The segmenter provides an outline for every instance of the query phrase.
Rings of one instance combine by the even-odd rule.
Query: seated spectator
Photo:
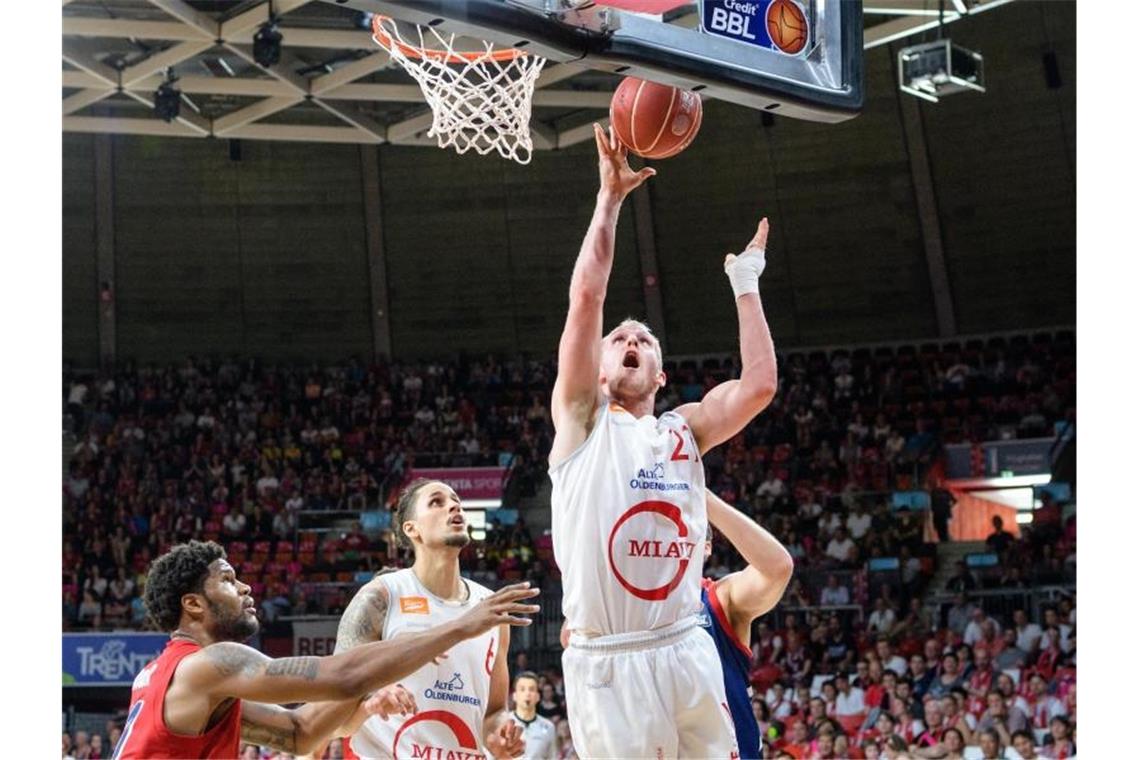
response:
[[[1021,760],[1039,760],[1041,757],[1036,748],[1033,736],[1029,731],[1023,730],[1012,732],[1011,739],[1011,744],[1014,749]]]
[[[82,624],[88,624],[94,627],[101,625],[102,605],[94,595],[92,591],[88,590],[83,592],[83,600],[79,606],[77,618],[78,622]]]
[[[998,731],[992,728],[982,729],[978,736],[978,746],[980,747],[982,760],[1000,760],[1003,756],[1004,743]]]
[[[1045,628],[1052,627],[1056,627],[1060,635],[1059,641],[1059,645],[1062,652],[1068,653],[1074,650],[1073,635],[1073,626],[1069,623],[1061,619],[1056,608],[1052,607],[1046,607],[1044,615]]]
[[[1045,631],[1041,648],[1035,666],[1036,671],[1043,674],[1047,679],[1052,679],[1063,654],[1060,645],[1060,633],[1057,626],[1048,626]]]
[[[236,538],[244,535],[247,523],[247,517],[234,505],[223,519],[223,529],[228,536]]]
[[[831,664],[835,672],[848,669],[855,656],[854,646],[846,627],[841,625],[839,617],[833,614],[828,619],[826,632],[825,647],[825,655],[827,662]]]
[[[848,565],[854,563],[856,559],[857,551],[854,542],[847,536],[846,529],[841,526],[836,531],[834,536],[829,542],[825,551],[826,556],[838,564],[843,565]]]
[[[1030,621],[1024,609],[1015,609],[1013,614],[1014,628],[1017,633],[1016,644],[1019,649],[1031,655],[1036,652],[1042,635],[1042,630],[1040,626]]]
[[[972,715],[962,709],[962,704],[957,696],[950,694],[940,699],[944,721],[946,726],[952,727],[960,732],[964,740],[968,743],[977,727],[977,719]]]
[[[938,699],[949,696],[954,688],[961,686],[962,678],[959,671],[958,658],[954,653],[947,653],[942,657],[941,666],[941,671],[930,683],[925,695]]]
[[[896,615],[894,609],[889,606],[886,599],[880,597],[875,600],[875,608],[869,617],[867,625],[867,632],[872,635],[883,634],[889,634],[894,628],[896,621]]]
[[[865,504],[860,501],[856,503],[853,511],[849,514],[845,523],[846,528],[851,537],[856,541],[861,541],[870,529],[872,521],[871,515],[867,512]]]
[[[1000,737],[1002,746],[1009,745],[1011,735],[1014,731],[1025,730],[1029,727],[1029,722],[1024,712],[1016,707],[1008,707],[1002,693],[997,690],[991,690],[987,695],[987,709],[978,722],[978,730],[984,734],[989,730],[995,731]]]
[[[1062,701],[1056,697],[1048,693],[1048,684],[1046,678],[1039,672],[1034,672],[1030,677],[1029,683],[1030,693],[1027,701],[1031,710],[1033,728],[1040,729],[1046,729],[1050,727],[1052,718],[1067,715],[1067,709]]]
[[[885,636],[880,635],[876,640],[875,649],[877,655],[882,664],[884,670],[890,670],[894,672],[899,676],[904,676],[907,672],[907,661],[895,653],[893,644],[890,639]]]
[[[835,678],[835,684],[837,691],[835,714],[838,719],[865,714],[867,710],[864,700],[864,691],[860,688],[852,686],[846,673],[840,671]]]
[[[995,619],[987,615],[982,608],[978,607],[973,610],[973,612],[970,623],[966,627],[963,637],[963,643],[971,647],[983,640],[985,632],[984,625],[988,623],[992,625],[995,635],[1000,633],[1001,628]],[[991,655],[995,652],[991,648]]]
[[[839,580],[837,576],[833,574],[828,574],[825,588],[821,591],[820,600],[820,606],[842,605],[846,605],[850,604],[850,595],[847,587],[839,584]]]
[[[1004,646],[994,659],[994,667],[999,670],[1022,669],[1029,660],[1029,655],[1017,646],[1017,632],[1013,627],[1003,631],[1003,638]]]
[[[968,599],[966,593],[960,592],[956,594],[954,603],[947,612],[947,626],[951,632],[958,636],[963,635],[973,616],[975,607]]]
[[[1072,739],[1072,729],[1067,717],[1057,716],[1050,721],[1050,734],[1048,738],[1053,740],[1041,749],[1041,756],[1050,760],[1062,760],[1075,757],[1077,752],[1075,745]]]
[[[945,587],[948,592],[970,592],[978,589],[978,583],[974,575],[970,572],[966,563],[963,559],[957,562],[957,573],[948,580]]]
[[[1015,683],[1013,679],[1008,673],[1001,672],[997,674],[995,682],[997,691],[1001,693],[1008,707],[1017,709],[1027,716],[1032,712],[1026,699],[1017,692]]]
[[[991,661],[989,650],[985,647],[978,647],[973,650],[974,654],[973,667],[965,685],[969,694],[975,697],[984,699],[985,695],[991,690],[995,673],[994,665]]]

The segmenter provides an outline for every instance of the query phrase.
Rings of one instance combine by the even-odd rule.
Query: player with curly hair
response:
[[[135,677],[128,719],[112,758],[237,758],[241,741],[270,746],[289,753],[303,754],[320,745],[359,709],[361,697],[407,675],[457,644],[502,624],[525,625],[537,607],[522,602],[538,593],[520,584],[505,588],[447,624],[400,638],[400,642],[379,642],[327,657],[270,658],[243,643],[260,630],[249,586],[239,581],[220,544],[194,541],[176,546],[151,565],[144,598],[150,617],[172,637],[163,652]],[[281,708],[280,703],[317,702],[292,709]],[[411,699],[402,708],[415,712]]]

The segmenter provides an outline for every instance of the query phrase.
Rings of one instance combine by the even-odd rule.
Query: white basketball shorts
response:
[[[568,718],[575,747],[582,758],[738,758],[739,754],[724,688],[721,664],[713,639],[696,624],[693,617],[653,631],[588,638],[574,633],[562,659]]]

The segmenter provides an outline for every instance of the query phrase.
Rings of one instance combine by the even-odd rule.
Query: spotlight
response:
[[[172,122],[179,116],[181,105],[181,99],[182,93],[174,85],[178,78],[173,74],[173,69],[169,69],[166,80],[159,86],[154,96],[154,109],[156,114],[166,122]]]
[[[284,36],[277,30],[276,17],[271,17],[269,22],[261,26],[253,39],[253,56],[255,61],[263,67],[269,67],[279,63],[281,56],[281,43]]]

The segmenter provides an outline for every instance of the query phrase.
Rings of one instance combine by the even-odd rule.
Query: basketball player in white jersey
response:
[[[509,645],[509,626],[503,625],[481,637],[470,639],[451,649],[438,662],[422,668],[397,684],[412,695],[417,711],[392,709],[387,718],[372,714],[354,734],[349,744],[354,753],[363,758],[409,758],[468,760],[483,759],[485,751],[497,758],[517,757],[525,748],[519,727],[505,713],[510,682],[505,658]],[[415,563],[409,568],[377,576],[357,592],[338,625],[337,652],[372,641],[389,640],[448,621],[491,594],[491,590],[460,576],[459,553],[470,540],[460,500],[451,487],[439,481],[417,480],[407,486],[399,499],[395,516],[398,539],[415,550]],[[518,604],[517,614],[536,613],[538,605]],[[514,616],[510,623],[526,626],[530,619]],[[540,592],[533,588],[529,598]]]
[[[537,706],[541,698],[539,690],[539,678],[533,671],[523,671],[515,677],[513,693],[514,709],[511,714],[511,718],[519,727],[526,745],[523,760],[550,760],[556,757],[556,727],[552,721],[537,713]]]
[[[594,215],[573,271],[567,317],[559,348],[558,373],[551,406],[556,432],[550,457],[554,550],[563,580],[563,612],[572,635],[562,659],[570,726],[578,750],[587,757],[729,757],[737,754],[716,645],[697,625],[707,521],[702,453],[734,436],[768,404],[776,391],[775,353],[758,294],[768,227],[766,218],[742,255],[726,257],[725,269],[733,289],[740,329],[741,377],[716,386],[701,400],[654,418],[655,393],[666,383],[659,342],[645,325],[628,319],[603,338],[603,308],[614,252],[614,235],[622,199],[655,173],[651,168],[633,172],[616,137],[595,127],[601,185]]]

